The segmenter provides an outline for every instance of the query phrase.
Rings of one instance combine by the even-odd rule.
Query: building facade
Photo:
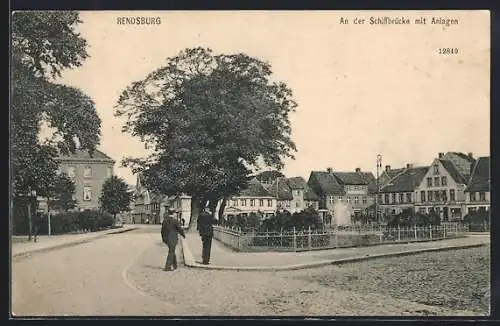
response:
[[[319,210],[319,199],[318,197],[302,177],[293,177],[291,178],[279,178],[272,184],[267,187],[268,191],[277,198],[277,211],[287,211],[293,214],[294,213],[302,211],[310,206],[316,210]]]
[[[465,198],[466,214],[475,212],[477,210],[489,210],[491,203],[491,191],[490,168],[490,157],[479,157],[473,167],[470,180],[465,191]]]
[[[418,196],[417,189],[420,185],[429,168],[428,166],[420,167],[414,167],[411,165],[407,165],[406,169],[400,169],[400,172],[387,182],[385,184],[379,191],[378,198],[379,209],[381,212],[382,218],[400,213],[405,209],[410,208],[414,208]]]
[[[248,188],[243,190],[239,194],[228,199],[222,216],[226,219],[236,216],[236,215],[247,216],[251,213],[258,213],[265,217],[269,217],[275,215],[277,210],[277,199],[256,179],[249,180]],[[221,204],[220,201],[216,209],[216,216],[218,216]]]
[[[113,175],[115,160],[114,160],[99,150],[95,150],[91,156],[88,151],[78,150],[73,154],[62,155],[57,158],[59,165],[59,172],[64,173],[74,182],[75,186],[74,198],[77,203],[77,208],[82,210],[87,209],[96,209],[100,207],[99,200],[104,182]]]
[[[440,216],[443,221],[453,221],[460,220],[465,214],[465,191],[470,175],[470,168],[458,168],[455,162],[445,159],[444,153],[439,153],[438,158],[434,159],[423,179],[421,183],[416,190],[418,195],[415,204],[415,210],[421,213],[428,214],[432,209]]]
[[[319,201],[319,209],[329,212],[335,219],[335,213],[334,208],[339,203],[352,213],[352,215],[357,216],[365,213],[369,207],[375,203],[374,197],[377,191],[376,180],[372,173],[368,172],[363,172],[358,168],[353,172],[336,172],[332,169],[328,167],[327,171],[312,171],[308,180],[308,184],[318,197]]]
[[[134,195],[134,199],[132,215],[133,224],[160,224],[162,220],[164,208],[166,201],[166,197],[154,192],[143,186],[143,180],[141,175],[139,172],[137,175],[136,185]]]

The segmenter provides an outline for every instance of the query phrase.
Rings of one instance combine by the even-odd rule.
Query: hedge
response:
[[[107,213],[97,210],[85,210],[87,211],[71,212],[67,212],[51,215],[51,234],[62,234],[76,232],[92,232],[102,230],[112,226],[114,222],[113,216]],[[16,218],[15,233],[20,235],[23,234],[28,234],[28,219],[26,214],[25,216]],[[40,229],[39,234],[44,235],[48,234],[48,219],[47,214],[41,214],[40,223]]]

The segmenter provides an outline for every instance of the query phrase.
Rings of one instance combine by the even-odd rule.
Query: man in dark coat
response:
[[[201,236],[203,249],[202,250],[202,264],[209,265],[210,257],[211,246],[213,235],[213,224],[217,224],[217,220],[207,211],[203,211],[199,216],[197,225],[200,236]]]
[[[176,246],[178,242],[178,236],[179,232],[185,239],[185,234],[178,221],[174,217],[174,210],[168,210],[164,218],[162,225],[161,233],[163,242],[168,246],[168,254],[166,260],[165,267],[165,271],[168,271],[177,269],[177,261],[175,253]]]

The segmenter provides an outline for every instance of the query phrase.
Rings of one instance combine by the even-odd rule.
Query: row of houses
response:
[[[418,212],[428,213],[432,210],[438,212],[443,220],[454,220],[463,218],[467,213],[490,207],[490,157],[474,158],[471,153],[448,152],[438,154],[431,164],[424,166],[415,166],[409,163],[405,167],[393,169],[387,164],[377,179],[372,173],[357,168],[350,172],[336,171],[332,168],[328,168],[323,171],[312,171],[307,181],[301,177],[280,177],[276,175],[265,179],[254,179],[250,181],[249,187],[227,201],[224,211],[225,218],[239,214],[247,215],[253,212],[268,216],[274,215],[277,211],[286,210],[292,213],[301,211],[308,207],[313,207],[323,215],[330,214],[335,217],[335,206],[344,205],[352,216],[363,214],[375,214],[376,209],[382,217],[400,212],[406,208],[411,208]],[[115,161],[97,149],[91,157],[86,151],[78,151],[72,155],[59,157],[60,173],[66,173],[75,183],[75,198],[80,209],[93,209],[99,206],[98,198],[105,180],[112,175]],[[191,198],[186,195],[171,197],[163,196],[144,187],[141,175],[138,173],[135,188],[131,189],[134,194],[134,201],[131,206],[131,212],[123,217],[130,223],[160,223],[166,207],[170,207],[178,212],[179,217],[189,222],[191,207]],[[220,207],[220,203],[217,208],[217,214]]]
[[[307,182],[301,177],[276,177],[270,180],[251,180],[248,188],[228,200],[224,212],[226,218],[239,214],[247,215],[253,212],[268,216],[274,215],[278,211],[286,210],[292,213],[301,211],[308,207],[312,207],[319,211],[322,216],[329,214],[335,218],[335,206],[344,205],[352,216],[364,214],[374,215],[377,210],[380,217],[397,214],[408,207],[422,213],[429,213],[432,209],[441,216],[442,220],[449,221],[460,219],[470,212],[480,209],[490,209],[490,157],[475,158],[470,154],[450,152],[440,154],[427,166],[414,166],[408,163],[404,168],[392,169],[388,164],[377,179],[371,172],[365,172],[358,168],[351,172],[341,172],[328,168],[324,171],[312,171]],[[178,212],[179,216],[189,222],[191,205],[189,196],[164,197],[153,194],[143,187],[139,174],[137,181],[134,220],[138,222],[152,221],[159,222],[163,216],[162,207],[171,207]]]

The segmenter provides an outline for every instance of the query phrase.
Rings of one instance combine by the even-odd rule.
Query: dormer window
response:
[[[437,164],[435,164],[433,168],[434,168],[434,174],[437,175],[439,174],[439,165]]]

